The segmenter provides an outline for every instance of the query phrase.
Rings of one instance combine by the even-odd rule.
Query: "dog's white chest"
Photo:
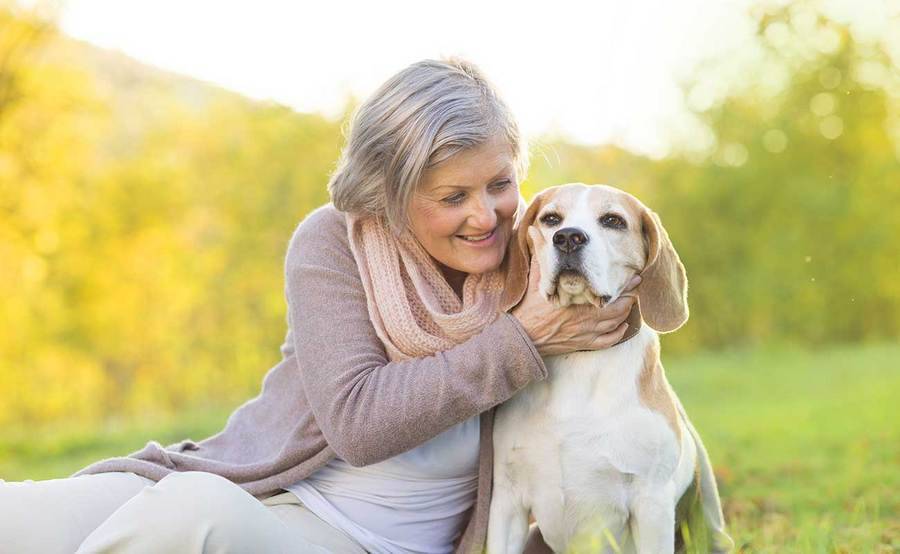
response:
[[[657,340],[652,331],[644,329],[629,342],[603,351],[578,353],[546,359],[549,375],[547,380],[533,384],[498,409],[494,430],[495,470],[504,473],[503,480],[524,496],[523,504],[531,508],[549,545],[560,552],[584,525],[596,527],[594,520],[601,520],[612,528],[621,528],[627,519],[635,478],[663,483],[670,481],[678,462],[680,445],[664,418],[642,405],[637,388],[637,374],[643,366],[643,356],[649,342]]]

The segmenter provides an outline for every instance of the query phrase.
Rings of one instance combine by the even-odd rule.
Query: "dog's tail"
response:
[[[691,423],[679,401],[675,401],[681,416],[682,421],[693,439],[695,445],[697,457],[696,461],[697,475],[696,485],[698,489],[697,494],[709,535],[709,551],[718,554],[725,554],[731,552],[734,548],[734,542],[725,529],[725,522],[715,477],[707,452],[699,435]]]

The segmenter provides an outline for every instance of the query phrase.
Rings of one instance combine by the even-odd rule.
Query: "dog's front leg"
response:
[[[631,502],[631,519],[630,528],[638,554],[669,554],[674,552],[675,512],[674,494],[669,494],[668,487],[663,487],[663,490],[648,491],[644,494],[640,494]]]
[[[528,511],[516,497],[510,483],[506,480],[501,483],[497,483],[495,471],[495,479],[490,508],[487,542],[487,554],[519,554],[523,552],[528,534]]]

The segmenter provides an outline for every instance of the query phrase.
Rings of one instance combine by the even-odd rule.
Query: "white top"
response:
[[[297,496],[305,506],[323,520],[347,533],[370,553],[440,554],[453,552],[453,542],[463,530],[466,512],[474,503],[477,485],[479,438],[479,415],[458,424],[415,448],[378,463],[362,467],[354,467],[339,458],[335,458],[305,479],[285,488]]]

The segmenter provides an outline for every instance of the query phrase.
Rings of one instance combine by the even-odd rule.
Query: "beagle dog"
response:
[[[559,305],[586,304],[601,306],[617,299],[635,273],[643,277],[634,293],[639,301],[630,327],[637,333],[609,349],[544,357],[549,378],[531,384],[497,409],[493,433],[494,455],[493,495],[490,508],[487,554],[521,553],[527,541],[530,511],[545,541],[553,551],[666,553],[690,545],[691,551],[729,552],[734,546],[726,532],[716,482],[705,448],[664,375],[657,334],[677,330],[688,319],[686,272],[657,215],[631,195],[610,186],[573,184],[549,188],[534,198],[522,220],[508,254],[508,275],[520,276],[507,281],[504,305],[515,305],[524,294],[532,255],[540,268],[540,292]]]

